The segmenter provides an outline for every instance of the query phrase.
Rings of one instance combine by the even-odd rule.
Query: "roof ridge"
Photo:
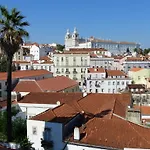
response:
[[[114,111],[116,103],[116,98],[114,98],[114,103],[111,113],[111,117],[112,119],[112,115],[114,114]]]
[[[39,88],[40,88],[41,92],[45,92],[43,90],[37,82],[36,80],[34,81]]]

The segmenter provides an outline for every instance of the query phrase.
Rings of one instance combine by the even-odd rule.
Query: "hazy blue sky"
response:
[[[45,43],[51,43],[53,42],[64,43],[64,36],[67,28],[69,28],[72,32],[74,27],[77,27],[81,37],[88,37],[92,36],[105,39],[129,41],[133,41],[140,43],[144,47],[150,47],[150,0],[0,0],[0,4],[8,7],[9,8],[15,7],[19,9],[27,18],[27,19],[31,25],[27,28],[30,34],[30,40],[34,42]]]

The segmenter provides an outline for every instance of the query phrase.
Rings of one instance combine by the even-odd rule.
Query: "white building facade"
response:
[[[52,49],[49,47],[41,46],[33,45],[30,50],[30,54],[33,55],[33,60],[39,60],[41,57],[46,56],[50,53],[48,52],[51,52]]]
[[[86,89],[87,93],[118,93],[125,90],[128,84],[130,84],[132,80],[130,78],[126,77],[126,75],[122,72],[118,70],[107,70],[100,68],[90,68],[86,76],[86,82],[85,80],[86,85]],[[113,73],[108,73],[111,72]]]
[[[132,68],[141,68],[150,69],[150,60],[142,60],[142,57],[141,60],[137,59],[139,60],[133,59],[132,61],[132,57],[131,59],[127,59],[122,63],[124,72],[126,73]]]
[[[80,83],[82,83],[84,81],[85,75],[87,71],[87,69],[90,65],[90,54],[88,52],[82,53],[67,52],[65,53],[55,53],[54,56],[54,76],[55,76],[59,75],[57,76],[63,75],[70,78],[75,80],[79,82]]]

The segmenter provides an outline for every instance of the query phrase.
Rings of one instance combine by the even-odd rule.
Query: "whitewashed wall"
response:
[[[63,137],[62,133],[63,129],[63,125],[59,123],[46,122],[46,124],[44,121],[28,120],[27,121],[27,137],[28,137],[30,142],[34,144],[32,146],[37,150],[44,150],[41,146],[41,138],[43,138],[43,133],[45,128],[51,128],[51,138],[53,142],[54,148],[53,146],[53,150],[60,150],[62,149],[64,145],[62,137]],[[32,131],[33,127],[36,127],[37,129],[37,134],[35,135],[33,135]]]

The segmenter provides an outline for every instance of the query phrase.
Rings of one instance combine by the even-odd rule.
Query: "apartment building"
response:
[[[146,57],[142,56],[140,57],[127,57],[127,59],[123,62],[122,63],[124,72],[126,73],[132,68],[143,68],[150,69],[150,62],[149,57]]]
[[[58,53],[54,53],[54,76],[58,76],[63,75],[79,82],[79,84],[83,83],[85,76],[86,71],[87,73],[87,69],[90,65],[90,53],[88,52],[69,51],[68,52]]]
[[[89,68],[88,71],[87,75],[86,73],[86,78],[85,82],[86,86],[86,91],[89,93],[117,93],[125,90],[128,84],[130,84],[132,80],[126,76],[126,74],[119,70],[108,70],[101,68]]]
[[[54,66],[53,62],[49,57],[45,56],[46,57],[41,57],[40,60],[23,61],[14,61],[15,64],[19,71],[20,70],[39,70],[44,69],[51,72],[54,72]]]

